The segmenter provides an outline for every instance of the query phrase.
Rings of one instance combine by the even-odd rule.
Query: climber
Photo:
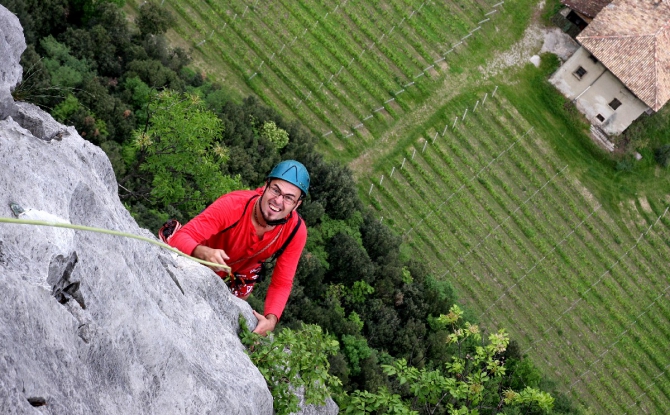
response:
[[[267,293],[263,315],[254,311],[258,324],[253,332],[263,335],[274,329],[283,311],[289,296],[298,262],[307,238],[306,226],[297,211],[308,191],[310,179],[305,166],[295,160],[286,160],[276,165],[267,177],[265,185],[255,190],[234,191],[220,197],[202,212],[182,227],[177,227],[172,235],[165,235],[165,225],[158,234],[170,245],[189,255],[211,262],[231,267],[229,275],[219,268],[213,269],[223,278],[230,277],[227,282],[233,294],[246,300],[253,290],[255,284],[261,280],[265,263],[276,259],[270,285]]]

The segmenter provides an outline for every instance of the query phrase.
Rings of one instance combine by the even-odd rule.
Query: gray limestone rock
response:
[[[24,102],[16,102],[13,108],[13,112],[10,114],[15,121],[24,128],[31,132],[33,136],[46,141],[55,140],[61,140],[68,132],[67,128],[53,119],[50,114],[46,113],[35,105]]]
[[[212,413],[272,414],[272,399],[263,378],[246,355],[237,335],[239,315],[245,316],[252,328],[255,322],[248,304],[232,296],[219,278],[206,267],[142,241],[70,229],[0,223],[0,287],[6,299],[0,303],[0,413],[30,413],[34,405],[43,403],[41,413],[59,414]],[[112,167],[103,152],[71,131],[63,140],[44,142],[9,118],[0,124],[0,216],[13,217],[11,202],[24,208],[18,217],[55,223],[62,222],[117,230],[150,237],[150,233],[138,227],[118,199]]]
[[[296,415],[335,415],[339,413],[339,408],[335,402],[331,399],[327,399],[326,403],[322,406],[310,405],[305,405],[304,390],[304,386],[298,389],[300,390],[295,391],[295,395],[300,399],[299,406],[302,409]]]
[[[23,35],[23,30],[17,17],[0,4],[0,112],[0,119],[4,119],[7,115],[11,115],[14,110],[14,104],[10,93],[21,80],[22,76],[22,69],[19,63],[21,55],[26,48],[26,44]]]

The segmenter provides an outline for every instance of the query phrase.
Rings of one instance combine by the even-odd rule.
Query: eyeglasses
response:
[[[287,205],[292,206],[296,204],[298,200],[294,195],[289,194],[289,195],[281,193],[280,188],[276,185],[274,185],[269,187],[270,194],[275,198],[277,198],[281,196],[283,200]]]

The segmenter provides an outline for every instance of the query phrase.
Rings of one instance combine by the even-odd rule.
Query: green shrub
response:
[[[663,167],[668,167],[670,164],[670,144],[666,144],[658,148],[654,151],[654,156],[659,165]]]
[[[252,361],[263,375],[273,396],[275,413],[279,415],[293,413],[298,411],[299,399],[294,392],[304,386],[305,404],[323,405],[330,394],[330,388],[335,389],[341,387],[341,382],[338,378],[329,374],[330,364],[328,360],[328,356],[337,354],[339,350],[339,343],[329,335],[325,334],[318,325],[304,325],[298,330],[284,329],[267,337],[262,337],[249,331],[242,316],[239,321],[242,328],[240,336]]]

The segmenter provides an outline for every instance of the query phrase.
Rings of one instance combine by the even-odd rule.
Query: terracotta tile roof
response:
[[[592,18],[596,17],[603,7],[609,4],[613,0],[561,0],[561,3],[573,10]]]
[[[641,100],[656,112],[670,99],[670,0],[614,0],[610,5],[606,6],[576,39],[601,62]]]

